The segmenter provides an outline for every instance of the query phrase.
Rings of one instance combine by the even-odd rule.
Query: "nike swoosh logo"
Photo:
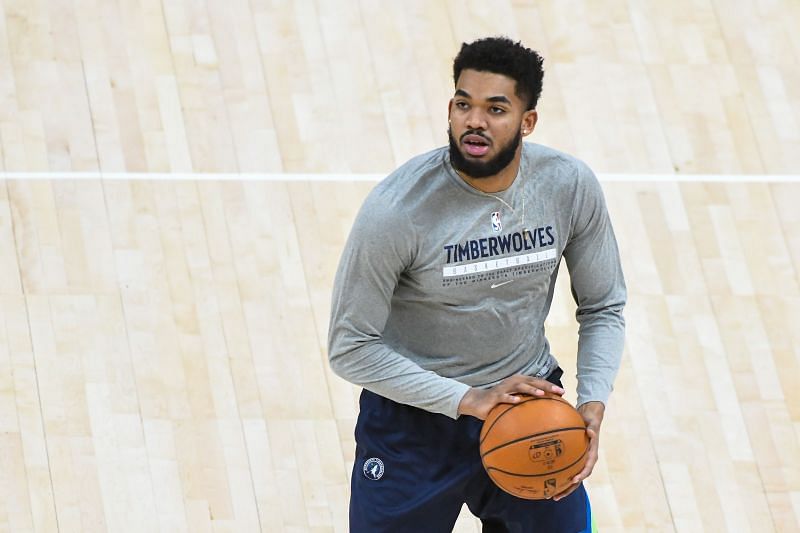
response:
[[[506,281],[490,285],[492,289],[511,283],[516,280],[512,279]]]

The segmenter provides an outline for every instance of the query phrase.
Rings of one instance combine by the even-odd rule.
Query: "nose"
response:
[[[483,130],[487,129],[487,123],[484,111],[476,106],[470,109],[466,118],[465,126],[469,129],[478,130]]]

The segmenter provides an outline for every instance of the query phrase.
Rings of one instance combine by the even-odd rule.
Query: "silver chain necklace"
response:
[[[500,197],[490,193],[488,193],[477,188],[464,179],[460,172],[454,167],[452,167],[459,177],[470,187],[477,192],[487,197],[493,198],[499,201],[509,209],[513,214],[519,218],[514,208],[510,204]],[[522,187],[522,215],[520,221],[523,228],[523,234],[527,234],[529,232],[525,224],[525,212],[526,196],[524,187]],[[514,181],[519,178],[519,171]]]

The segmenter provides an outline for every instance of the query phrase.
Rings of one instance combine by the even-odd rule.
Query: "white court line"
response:
[[[384,178],[386,174],[307,173],[140,173],[118,172],[0,172],[0,180],[94,180],[117,181],[121,180],[184,181],[245,181],[286,182],[377,182]],[[800,182],[800,175],[786,174],[694,174],[598,173],[597,177],[602,182],[721,182],[748,183],[753,182],[776,183],[787,183]]]
[[[614,173],[598,173],[597,176],[600,181],[605,182],[640,182],[644,183],[653,182],[733,182],[738,183],[761,182],[790,182],[800,182],[800,175],[786,174],[644,174],[636,174],[632,173],[628,174]]]
[[[308,174],[260,173],[139,173],[117,172],[0,172],[0,179],[15,180],[103,180],[110,181],[133,180],[141,181],[145,180],[162,181],[287,181],[291,182],[312,181],[342,181],[379,182],[386,175],[376,174],[343,174],[339,173],[331,174],[320,173]]]

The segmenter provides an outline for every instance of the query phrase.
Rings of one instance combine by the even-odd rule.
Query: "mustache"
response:
[[[459,140],[462,141],[466,136],[470,135],[474,135],[479,136],[484,139],[488,142],[491,142],[489,138],[486,136],[482,130],[467,130],[461,135]]]

